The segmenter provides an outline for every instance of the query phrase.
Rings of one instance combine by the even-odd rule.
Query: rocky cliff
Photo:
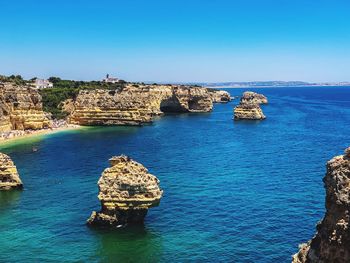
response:
[[[50,122],[45,114],[42,109],[41,97],[39,93],[34,89],[29,87],[17,86],[13,84],[8,83],[4,84],[0,83],[0,132],[15,130],[39,129],[46,128],[50,126]]]
[[[261,120],[266,118],[260,106],[260,104],[267,104],[268,102],[267,98],[264,95],[252,92],[244,92],[241,98],[240,103],[240,104],[235,107],[234,110],[234,119],[237,120],[245,119],[250,120]]]
[[[110,158],[110,167],[104,170],[98,182],[99,189],[99,193],[98,197],[101,202],[102,207],[100,212],[93,212],[87,223],[90,225],[109,227],[116,227],[121,225],[142,223],[147,213],[149,208],[153,207],[158,205],[163,193],[159,186],[159,181],[154,175],[150,174],[145,167],[126,156],[119,156]]]
[[[1,153],[0,154],[0,190],[20,189],[24,186],[23,185],[18,174],[17,169],[10,157],[5,154]]]
[[[120,90],[84,90],[80,92],[75,100],[70,102],[66,102],[62,107],[70,113],[69,121],[73,124],[86,125],[140,125],[151,122],[155,116],[172,112],[176,113],[195,112],[208,112],[212,110],[213,106],[212,96],[208,89],[196,87],[169,85],[129,85]]]
[[[324,218],[317,226],[317,231],[315,236],[306,244],[302,244],[298,253],[293,256],[292,263],[323,263],[332,262],[343,263],[350,262],[350,230],[349,226],[350,192],[350,148],[345,150],[345,155],[336,156],[327,163],[327,171],[323,180],[326,191],[326,201],[325,199],[326,212]]]

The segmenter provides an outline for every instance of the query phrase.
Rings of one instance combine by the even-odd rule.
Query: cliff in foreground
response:
[[[2,190],[21,189],[23,186],[22,182],[19,176],[16,166],[8,155],[1,153],[0,154],[0,190]]]
[[[293,256],[292,263],[321,263],[332,262],[343,263],[350,262],[350,232],[349,225],[350,193],[350,148],[347,148],[344,155],[336,156],[327,163],[327,171],[323,180],[326,191],[326,200],[325,204],[326,208],[326,212],[324,218],[317,226],[317,231],[315,236],[306,244],[302,244],[298,253]]]

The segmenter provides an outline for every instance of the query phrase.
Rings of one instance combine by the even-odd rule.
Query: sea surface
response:
[[[0,192],[0,262],[290,262],[292,254],[298,251],[298,244],[306,241],[314,235],[316,223],[323,217],[325,194],[322,181],[326,161],[339,154],[350,144],[349,132],[350,124],[350,87],[320,87],[298,88],[276,88],[250,89],[265,94],[271,103],[262,107],[267,119],[263,121],[232,121],[232,111],[239,99],[227,104],[216,104],[213,112],[206,114],[167,115],[144,127],[96,127],[35,137],[0,146],[0,151],[10,155],[16,164],[25,187],[23,191]],[[96,230],[87,227],[85,223],[92,211],[99,209],[97,181],[112,155],[126,154],[147,167],[149,171],[160,179],[164,194],[159,207],[150,209],[143,226],[119,229],[114,231]],[[247,89],[228,89],[232,95],[239,95]],[[37,152],[32,151],[33,146],[37,148]]]

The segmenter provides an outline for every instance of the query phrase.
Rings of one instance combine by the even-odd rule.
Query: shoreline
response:
[[[76,130],[84,128],[82,127],[84,126],[74,125],[67,125],[69,126],[55,128],[43,129],[37,130],[23,131],[25,133],[16,135],[12,136],[14,137],[6,138],[0,138],[0,146],[1,146],[8,143],[12,143],[21,140],[30,138],[34,138],[38,136],[53,134],[65,131]]]

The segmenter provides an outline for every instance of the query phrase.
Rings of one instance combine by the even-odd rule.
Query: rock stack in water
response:
[[[23,188],[23,186],[22,182],[19,177],[17,169],[10,157],[5,154],[1,153],[0,154],[0,190],[4,190],[19,189]]]
[[[208,88],[209,93],[211,96],[213,103],[226,103],[231,101],[231,97],[229,93],[227,91],[212,89]]]
[[[306,244],[302,244],[298,253],[293,256],[292,263],[319,263],[334,262],[341,263],[350,262],[350,230],[349,226],[350,216],[349,212],[350,206],[350,148],[345,150],[345,155],[336,156],[327,163],[327,172],[323,180],[326,191],[326,198],[325,203],[326,209],[326,213],[322,221],[317,226],[317,231],[315,236]]]
[[[244,92],[239,105],[236,106],[234,110],[234,119],[237,120],[245,119],[250,120],[261,120],[266,118],[261,109],[260,104],[267,104],[268,102],[267,98],[264,95],[253,92]]]
[[[128,157],[123,156],[113,157],[110,160],[110,167],[105,169],[98,182],[99,189],[99,193],[98,197],[101,202],[102,207],[100,212],[93,212],[87,223],[93,225],[107,227],[116,227],[128,224],[138,224],[142,223],[150,207],[158,206],[163,193],[159,186],[159,181],[154,175],[150,174],[144,166],[134,161]]]

